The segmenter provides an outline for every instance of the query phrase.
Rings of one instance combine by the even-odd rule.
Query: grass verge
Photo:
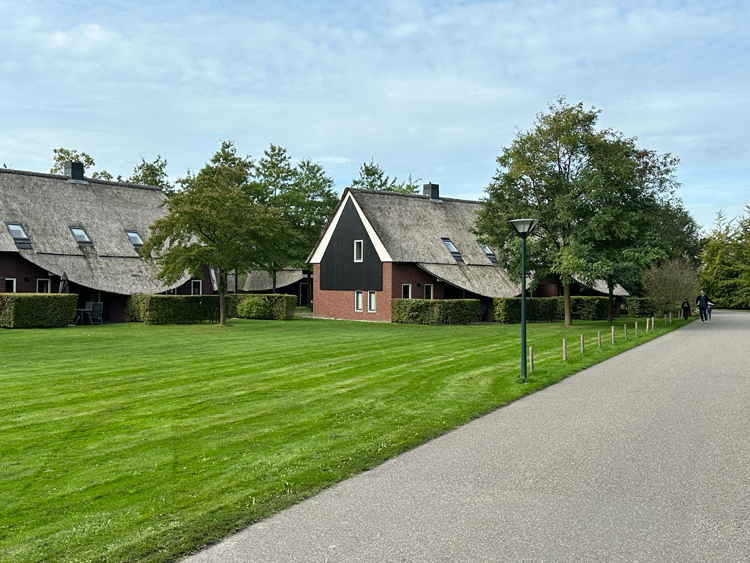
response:
[[[570,329],[558,324],[529,324],[527,343],[535,348],[535,369],[525,386],[517,382],[520,357],[518,324],[441,327],[301,319],[291,322],[232,320],[229,325],[148,326],[136,324],[0,332],[0,436],[0,560],[16,562],[172,561],[468,421],[684,324],[681,320],[645,335],[645,319],[639,319],[639,337],[634,336],[634,319],[628,319],[628,341],[623,340],[623,321],[616,322],[617,342],[612,346],[607,323],[580,322]],[[562,338],[568,338],[569,361],[562,363]],[[586,336],[586,354],[580,354],[579,334]],[[596,332],[602,331],[602,348],[597,349]]]

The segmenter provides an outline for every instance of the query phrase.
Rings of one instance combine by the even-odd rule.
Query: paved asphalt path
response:
[[[505,561],[750,562],[750,314],[716,311],[709,323],[696,322],[593,367],[344,482],[187,559],[185,563],[280,562],[474,562]]]

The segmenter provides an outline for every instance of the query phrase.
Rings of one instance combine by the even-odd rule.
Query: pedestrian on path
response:
[[[706,313],[708,305],[710,301],[708,297],[705,294],[703,290],[701,290],[699,295],[696,300],[696,305],[698,306],[701,320],[703,323],[707,322],[707,313]]]
[[[683,319],[688,319],[690,315],[691,309],[690,303],[689,302],[687,298],[685,298],[685,299],[681,305],[683,315]]]
[[[714,306],[714,303],[709,300],[707,304],[706,315],[707,313],[707,320],[710,320],[711,318],[711,313]]]

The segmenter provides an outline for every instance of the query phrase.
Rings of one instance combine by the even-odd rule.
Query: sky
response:
[[[322,164],[339,193],[352,182],[363,162],[373,159],[392,177],[438,183],[443,197],[480,199],[497,168],[496,157],[558,97],[600,109],[599,125],[638,139],[639,146],[680,157],[678,194],[701,226],[710,228],[719,209],[730,217],[739,216],[750,201],[750,3],[741,1],[481,1],[457,0],[360,2],[354,0],[245,2],[187,0],[160,2],[129,0],[0,0],[0,162],[14,169],[49,172],[54,148],[63,147],[86,152],[96,160],[96,169],[127,177],[143,156],[148,162],[162,155],[172,180],[202,167],[224,140],[233,140],[239,153],[258,159],[271,143],[285,147],[295,161],[309,158]]]

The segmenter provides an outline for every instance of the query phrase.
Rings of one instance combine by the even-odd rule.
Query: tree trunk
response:
[[[568,282],[564,282],[563,285],[564,309],[564,326],[572,326],[571,300],[570,299],[570,285]]]
[[[272,293],[275,294],[276,292],[277,274],[278,273],[274,270],[272,274]]]
[[[219,286],[220,306],[220,312],[219,325],[226,326],[226,304],[227,282],[227,274],[218,269]]]
[[[614,284],[611,279],[608,279],[608,321],[611,325],[613,323],[614,305],[614,298],[613,294]]]

